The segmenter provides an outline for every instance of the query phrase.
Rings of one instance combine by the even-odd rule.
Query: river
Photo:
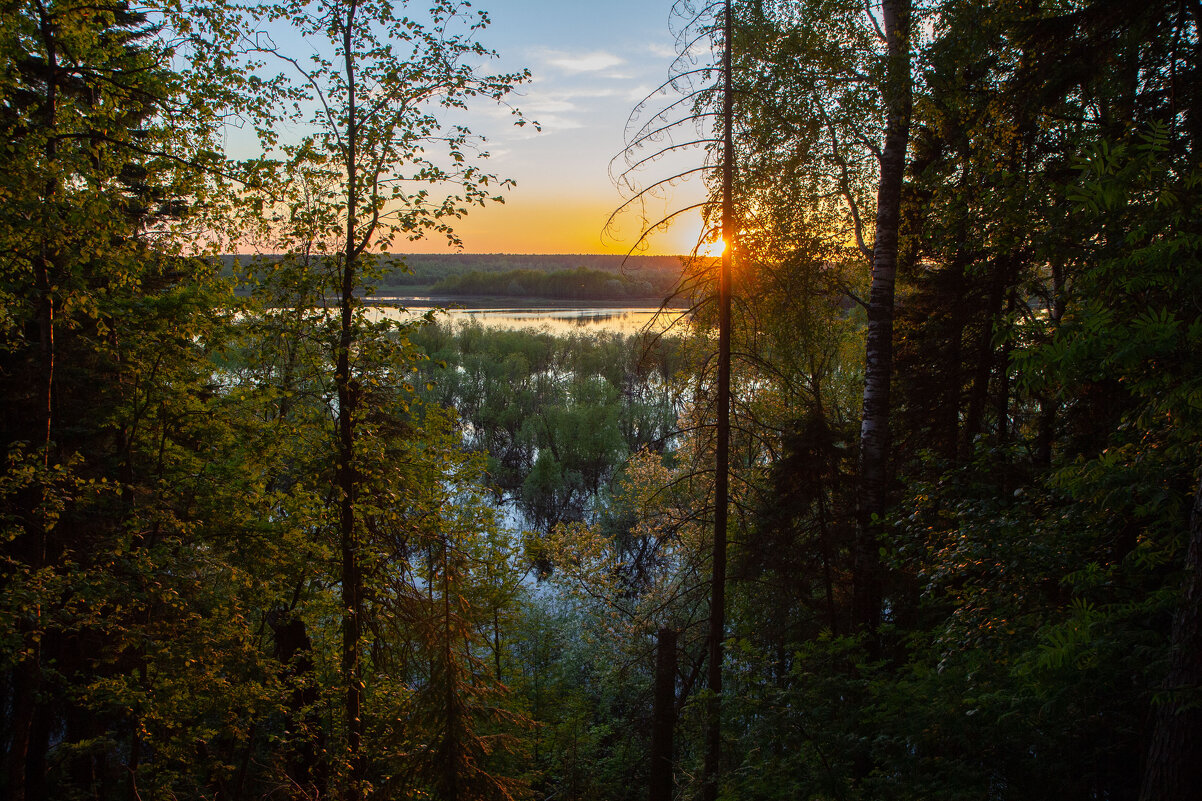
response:
[[[376,297],[371,300],[378,313],[391,319],[404,320],[419,316],[434,308],[441,309],[439,316],[456,324],[475,322],[483,326],[516,330],[545,330],[557,335],[577,333],[614,333],[629,335],[650,331],[660,332],[674,324],[683,325],[686,313],[683,309],[662,310],[656,306],[590,305],[586,302],[542,303],[537,304],[516,302],[511,299],[448,299],[437,305],[428,297]]]

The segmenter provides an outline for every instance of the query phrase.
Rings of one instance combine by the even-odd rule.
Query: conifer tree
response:
[[[0,358],[0,394],[4,396],[3,551],[5,787],[8,797],[21,799],[71,795],[168,794],[176,782],[209,787],[226,780],[225,765],[246,741],[240,715],[221,719],[213,678],[221,674],[244,696],[247,713],[261,701],[266,680],[245,625],[249,570],[238,554],[246,521],[236,486],[203,480],[226,467],[229,440],[207,353],[220,341],[220,292],[210,263],[180,254],[212,158],[213,105],[192,96],[173,65],[174,48],[160,26],[125,3],[13,3],[0,23],[4,63],[0,103],[6,157],[0,171],[6,211],[0,218],[0,289],[5,301]],[[219,753],[202,768],[188,752],[199,732],[208,730]]]

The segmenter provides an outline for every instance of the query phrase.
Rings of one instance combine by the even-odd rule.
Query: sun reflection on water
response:
[[[634,335],[650,330],[657,332],[667,329],[674,323],[683,327],[680,310],[661,311],[658,307],[531,307],[499,306],[480,308],[453,308],[438,313],[435,319],[446,320],[457,326],[474,322],[486,327],[514,330],[545,330],[553,334],[563,336],[584,333],[612,333],[626,335]],[[414,303],[401,305],[377,305],[373,307],[378,316],[401,321],[416,319],[436,306]]]

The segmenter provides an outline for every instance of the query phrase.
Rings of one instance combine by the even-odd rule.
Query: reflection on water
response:
[[[600,332],[628,335],[637,334],[647,330],[662,331],[675,324],[684,325],[683,310],[674,309],[662,311],[657,307],[578,307],[528,307],[452,308],[438,314],[437,319],[451,321],[454,325],[475,322],[483,326],[516,330],[545,330],[557,335]],[[435,308],[427,303],[414,303],[406,306],[378,305],[373,308],[380,316],[402,321],[416,318]]]

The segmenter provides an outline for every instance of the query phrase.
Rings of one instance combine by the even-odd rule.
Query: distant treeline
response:
[[[404,262],[411,275],[396,275],[397,279],[419,284],[433,275],[438,279],[471,272],[492,273],[525,270],[540,272],[557,272],[583,267],[593,270],[634,275],[645,279],[651,274],[666,273],[679,277],[681,263],[678,256],[638,256],[624,257],[619,255],[579,254],[532,255],[528,254],[413,254],[393,257]]]
[[[450,279],[474,273],[485,274],[510,273],[521,271],[533,273],[556,273],[583,268],[613,277],[626,278],[635,283],[646,282],[653,288],[646,294],[655,295],[674,285],[681,273],[681,259],[677,256],[631,256],[588,254],[531,255],[527,254],[413,254],[409,255],[388,255],[381,258],[388,260],[381,278],[374,284],[382,291],[416,287],[430,287]],[[245,268],[256,257],[227,255],[221,257],[226,273],[232,273],[234,261],[238,259]],[[258,257],[269,262],[281,259],[277,254]],[[639,297],[645,294],[618,295],[617,297]],[[576,294],[565,297],[582,297]],[[491,291],[487,294],[502,294]]]
[[[652,274],[642,278],[580,266],[574,269],[547,272],[531,269],[522,269],[499,272],[474,271],[445,278],[434,285],[430,290],[436,294],[465,295],[491,295],[591,300],[600,299],[661,298],[670,291],[675,276],[664,274]]]

